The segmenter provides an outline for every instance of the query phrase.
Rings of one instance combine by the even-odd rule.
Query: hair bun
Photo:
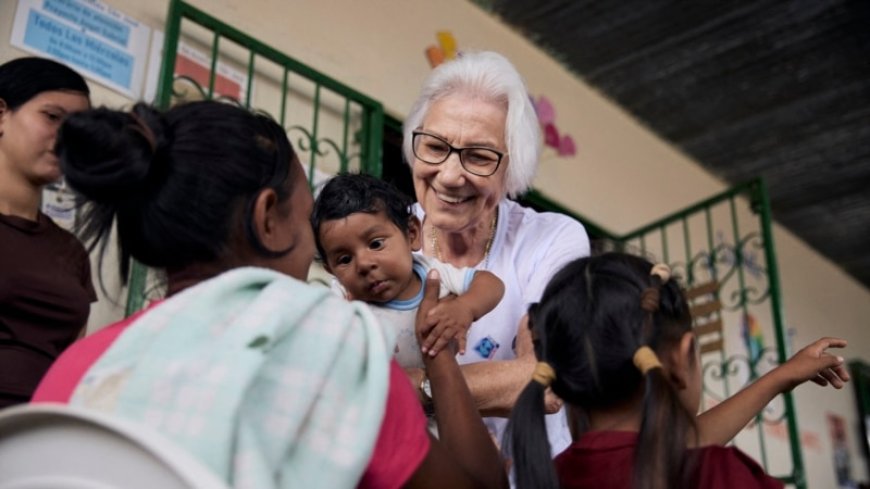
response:
[[[66,119],[59,132],[57,152],[61,161],[62,170],[70,186],[89,199],[99,203],[119,205],[129,201],[135,201],[136,197],[149,190],[156,177],[163,177],[167,165],[165,151],[169,143],[165,122],[159,113],[144,104],[137,104],[130,113],[100,108],[73,114]]]

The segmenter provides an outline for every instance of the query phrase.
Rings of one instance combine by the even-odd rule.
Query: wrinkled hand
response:
[[[418,343],[423,346],[434,325],[429,322],[429,313],[440,304],[438,298],[440,291],[440,273],[436,270],[430,270],[427,275],[424,295],[416,315],[415,331]],[[455,342],[445,341],[445,346],[450,347],[451,353],[455,355]]]
[[[557,413],[561,409],[563,405],[563,401],[555,394],[553,392],[550,387],[547,387],[545,391],[544,402],[545,410],[545,414],[552,414]]]
[[[422,353],[434,356],[452,340],[457,339],[459,353],[464,355],[468,331],[474,319],[472,309],[460,300],[456,298],[452,299],[443,299],[426,314],[426,321],[431,327],[421,345]]]
[[[524,314],[521,319],[517,332],[515,352],[517,359],[525,359],[533,362],[537,361],[534,349],[534,345],[532,335],[528,322],[528,314]]]
[[[826,337],[818,340],[802,349],[780,367],[784,372],[789,383],[788,388],[793,388],[809,380],[821,386],[831,385],[837,389],[841,389],[850,378],[842,357],[830,354],[826,350],[830,348],[843,348],[848,344],[844,339]]]

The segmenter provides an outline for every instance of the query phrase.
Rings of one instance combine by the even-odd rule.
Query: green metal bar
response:
[[[367,173],[379,178],[382,176],[382,146],[383,134],[384,114],[382,105],[378,104],[374,107],[369,108],[367,115],[367,132],[368,136],[365,148],[364,163]]]
[[[710,265],[711,280],[716,281],[718,278],[718,268],[716,263],[714,229],[712,217],[712,206],[708,206],[704,210],[706,226]],[[724,397],[727,398],[731,396],[731,389],[728,375],[724,375],[724,370],[726,366],[726,356],[723,350],[719,355],[719,360],[723,368],[723,374],[722,378],[723,392]],[[721,299],[720,291],[718,288],[715,293],[717,299]],[[721,312],[718,317],[721,319]]]
[[[321,85],[317,84],[315,87],[315,91],[313,103],[314,108],[310,144],[311,155],[309,163],[309,187],[313,188],[314,177],[316,162],[316,158],[318,150],[318,145],[317,141],[320,105],[320,95]]]
[[[661,235],[662,253],[662,259],[663,263],[670,264],[669,256],[668,243],[666,232],[667,227],[663,226],[659,230]]]
[[[729,207],[731,215],[733,239],[734,239],[734,265],[738,277],[739,305],[743,313],[745,318],[748,313],[746,297],[746,289],[745,276],[743,268],[744,257],[742,248],[740,244],[742,240],[739,233],[739,223],[736,208],[735,196],[729,197]],[[754,362],[750,360],[750,371],[751,375],[750,380],[755,380],[757,377]]]
[[[688,219],[684,217],[682,220],[682,225],[685,248],[687,284],[691,286],[694,284],[694,279],[692,267],[692,261],[691,244],[688,223]]]
[[[288,93],[289,89],[288,84],[288,80],[289,70],[285,67],[283,72],[282,87],[281,105],[280,114],[280,123],[282,127],[285,127],[286,115],[286,109]]]
[[[167,23],[165,29],[165,33],[163,51],[163,59],[160,71],[160,79],[156,96],[155,105],[160,109],[164,110],[168,108],[170,104],[172,96],[172,88],[174,77],[174,72],[177,56],[177,48],[180,36],[181,20],[181,12],[183,3],[178,0],[171,0],[167,17]]]
[[[758,179],[755,184],[754,188],[759,195],[761,204],[760,215],[765,257],[767,268],[770,291],[769,295],[771,304],[771,309],[777,343],[777,350],[780,364],[787,362],[787,339],[785,334],[778,266],[775,249],[772,227],[772,220],[769,196],[763,179]],[[797,489],[806,489],[806,484],[797,419],[792,393],[789,391],[782,394],[786,414],[785,418],[788,428],[793,467],[793,481]]]
[[[710,260],[710,271],[712,280],[717,280],[718,272],[715,257],[715,241],[713,231],[712,215],[711,208],[709,207],[704,209],[706,222],[708,243],[708,249],[711,254],[708,259]],[[717,289],[716,295],[719,296],[719,292]]]
[[[245,107],[250,109],[251,105],[251,99],[254,76],[255,52],[251,49],[249,57],[247,77],[247,84],[245,100]]]
[[[350,99],[345,97],[345,103],[343,115],[343,125],[342,148],[340,172],[345,174],[348,170],[348,148],[349,128],[350,122],[349,118],[350,114]]]
[[[214,95],[214,87],[216,79],[216,68],[218,60],[219,41],[221,36],[219,31],[215,28],[214,33],[214,38],[212,46],[210,72],[209,77],[208,98],[211,99]],[[251,80],[249,78],[249,85]]]
[[[148,269],[137,261],[131,258],[131,266],[128,285],[127,301],[125,307],[125,317],[132,315],[143,308],[145,299],[144,294],[147,277]]]

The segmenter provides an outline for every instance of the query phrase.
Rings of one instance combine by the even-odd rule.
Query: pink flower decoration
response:
[[[572,137],[569,135],[564,135],[561,140],[558,146],[558,154],[561,156],[572,156],[576,155],[576,147]]]
[[[557,129],[554,124],[550,123],[544,127],[544,141],[545,145],[555,148],[559,148],[560,144],[560,137]]]
[[[555,110],[552,104],[546,96],[541,95],[538,99],[535,105],[536,111],[541,125],[544,126],[555,123]]]

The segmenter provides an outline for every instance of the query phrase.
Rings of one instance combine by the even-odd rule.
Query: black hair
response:
[[[355,213],[365,213],[374,214],[382,212],[407,236],[409,232],[412,200],[390,183],[366,174],[347,174],[338,175],[330,179],[320,192],[314,204],[311,220],[318,253],[322,259],[326,259],[318,231],[324,222],[344,218]]]
[[[549,281],[540,302],[529,308],[529,325],[532,330],[537,358],[554,368],[556,376],[550,388],[568,405],[581,409],[605,409],[624,404],[643,391],[643,411],[634,462],[634,487],[648,489],[686,487],[690,480],[692,464],[686,457],[687,440],[695,433],[694,416],[681,404],[676,389],[661,367],[642,375],[633,362],[633,356],[640,346],[648,346],[660,355],[679,344],[684,333],[691,331],[691,318],[686,301],[675,279],[662,284],[657,276],[650,276],[652,265],[642,258],[620,253],[607,254],[575,260],[564,267]],[[521,394],[511,414],[506,442],[513,456],[518,489],[557,488],[559,484],[550,456],[550,448],[544,421],[544,385],[532,380]]]
[[[34,57],[25,57],[12,60],[0,66],[0,97],[12,112],[42,92],[51,91],[72,91],[81,93],[88,97],[90,93],[89,88],[81,75],[65,65],[49,59]]]
[[[266,188],[274,189],[281,203],[289,198],[287,180],[295,154],[282,128],[269,118],[232,105],[210,101],[201,101],[176,106],[163,113],[139,103],[129,112],[98,108],[70,115],[61,127],[58,139],[58,153],[66,180],[73,189],[90,201],[85,211],[80,231],[91,249],[100,241],[104,252],[113,221],[116,217],[122,280],[127,278],[130,256],[151,267],[173,269],[196,263],[211,263],[224,257],[238,223],[244,224],[246,238],[256,252],[264,256],[281,256],[288,251],[270,251],[261,241],[254,228],[252,213],[257,196]]]

